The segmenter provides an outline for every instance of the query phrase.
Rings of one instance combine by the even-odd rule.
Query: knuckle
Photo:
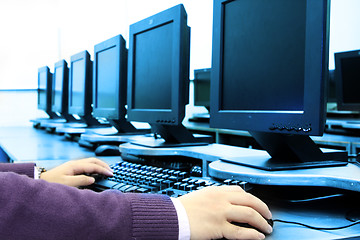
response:
[[[256,213],[254,209],[250,208],[246,208],[246,210],[244,212],[245,218],[248,219],[253,219],[256,215]]]

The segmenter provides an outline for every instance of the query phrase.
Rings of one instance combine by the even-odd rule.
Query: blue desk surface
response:
[[[88,149],[79,146],[77,142],[68,141],[64,136],[47,133],[47,131],[35,129],[30,126],[24,126],[22,127],[0,127],[0,147],[8,156],[12,162],[34,162],[41,166],[48,168],[46,169],[52,168],[65,162],[71,160],[81,159],[82,158],[95,157],[94,152]],[[101,157],[101,159],[111,164],[119,161],[121,157]]]
[[[30,161],[35,162],[41,166],[51,168],[71,159],[95,156],[93,152],[87,149],[80,147],[77,142],[71,142],[67,140],[62,136],[50,134],[42,130],[33,129],[30,125],[29,127],[16,127],[0,128],[0,147],[16,162],[26,162]],[[287,204],[271,201],[267,202],[273,214],[273,218],[278,219],[301,222],[311,225],[325,227],[335,227],[345,225],[351,223],[345,219],[345,214],[348,210],[355,209],[360,201],[360,195],[354,195],[357,204],[349,204],[340,199],[339,202],[333,203],[320,204],[320,208],[318,204]],[[266,238],[271,240],[294,239],[304,240],[311,239],[341,239],[347,237],[360,236],[360,225],[341,230],[331,231],[323,231],[313,230],[299,226],[276,222],[274,226],[274,232]],[[111,163],[119,161],[120,157],[104,157],[103,160]],[[200,153],[196,154],[201,157],[205,152]],[[216,158],[212,159],[215,164]],[[262,191],[268,191],[266,188]]]

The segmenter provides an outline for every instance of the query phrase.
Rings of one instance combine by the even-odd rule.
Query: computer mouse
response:
[[[95,155],[98,156],[120,156],[119,146],[111,145],[99,145],[95,150]]]

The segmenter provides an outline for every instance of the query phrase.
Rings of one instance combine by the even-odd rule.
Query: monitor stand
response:
[[[65,123],[61,126],[56,127],[55,133],[60,134],[64,134],[67,139],[78,141],[80,137],[80,135],[84,133],[88,130],[91,130],[103,128],[108,128],[112,127],[109,124],[105,123],[101,123],[90,115],[83,115],[85,116],[81,116],[81,118],[82,122],[76,123]]]
[[[108,119],[109,123],[114,127],[111,131],[107,130],[103,131],[100,130],[96,131],[89,131],[81,135],[79,140],[79,144],[84,147],[91,148],[91,149],[99,147],[101,145],[117,145],[131,141],[132,137],[146,134],[150,133],[150,128],[138,129],[136,128],[129,122],[125,119]]]
[[[208,113],[194,113],[192,117],[188,119],[188,121],[193,122],[209,123],[210,119],[210,114]]]
[[[61,114],[61,118],[60,118],[55,121],[48,121],[42,124],[42,125],[46,130],[46,131],[50,133],[54,133],[56,129],[56,127],[61,126],[64,124],[68,124],[70,123],[79,124],[80,123],[85,124],[80,121],[82,120],[78,120],[73,116],[67,113],[63,113],[65,114]]]
[[[337,166],[345,166],[348,162],[348,155],[346,151],[337,150],[325,152],[322,151],[308,135],[294,135],[273,133],[257,132],[249,132],[254,138],[268,153],[271,157],[262,156],[256,157],[244,157],[238,156],[222,159],[224,161],[230,162],[245,166],[269,171],[288,170]]]
[[[49,122],[62,122],[66,121],[64,120],[59,116],[55,113],[50,111],[45,111],[46,113],[49,117],[47,118],[39,118],[31,120],[29,120],[33,123],[33,127],[36,128],[40,129],[43,128],[42,124]]]
[[[176,126],[159,124],[150,124],[154,133],[154,138],[149,137],[145,137],[137,141],[133,141],[130,143],[137,145],[154,148],[164,148],[175,147],[194,146],[198,146],[207,145],[213,141],[212,137],[207,135],[201,135],[193,134],[185,127],[181,124]]]

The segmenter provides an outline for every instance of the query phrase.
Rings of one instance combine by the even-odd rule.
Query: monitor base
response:
[[[180,143],[168,142],[161,138],[147,137],[145,137],[141,139],[133,141],[131,141],[132,144],[151,148],[171,148],[176,147],[197,146],[203,146],[207,145],[213,141],[212,137],[207,135],[194,134],[195,141],[193,142],[182,142]]]
[[[323,161],[303,162],[279,161],[275,159],[264,156],[259,156],[255,157],[235,157],[231,158],[221,159],[222,161],[227,162],[233,163],[244,166],[263,170],[270,171],[293,170],[302,169],[319,168],[330,167],[347,166],[348,162],[328,160]],[[328,154],[334,154],[333,152]]]

